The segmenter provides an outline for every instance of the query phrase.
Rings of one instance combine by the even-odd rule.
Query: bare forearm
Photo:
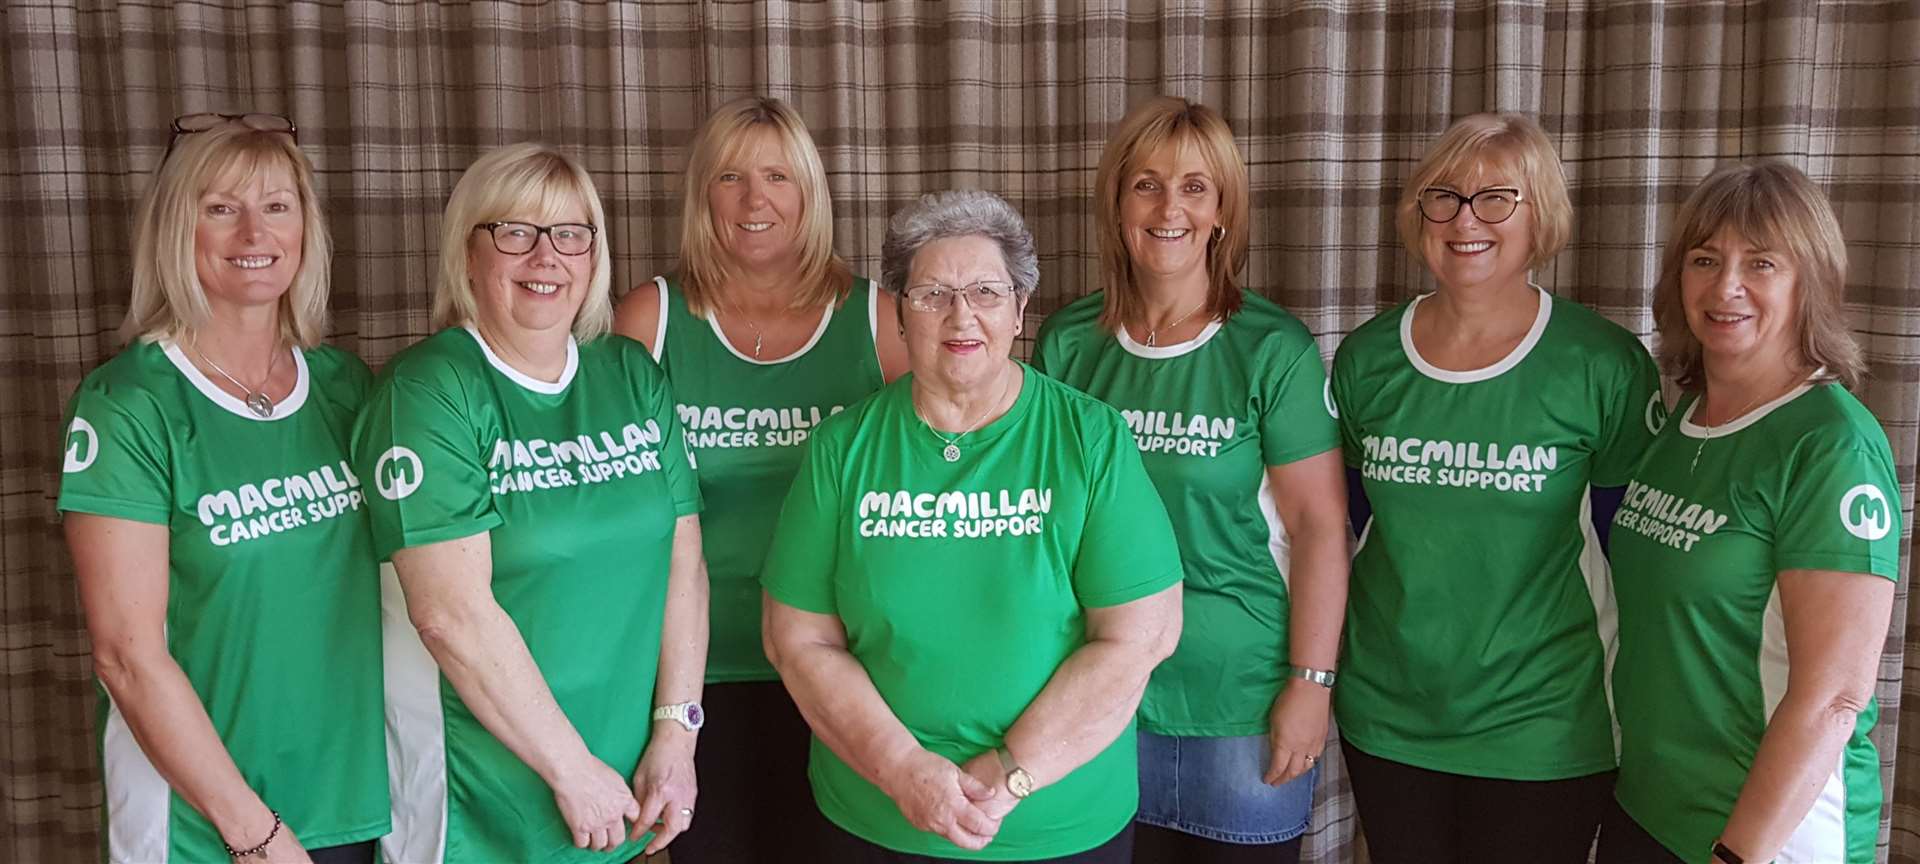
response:
[[[841,648],[815,644],[790,649],[775,661],[779,671],[814,734],[862,777],[882,789],[889,788],[888,770],[904,761],[905,756],[922,748],[881,697],[865,670],[849,652]]]
[[[1832,699],[1819,696],[1798,698],[1790,688],[1769,722],[1751,768],[1722,835],[1723,842],[1748,860],[1771,861],[1812,807],[1852,733],[1858,715],[1850,708],[1838,707]]]
[[[698,701],[701,696],[709,641],[709,610],[710,594],[707,572],[699,552],[698,538],[696,534],[690,554],[680,548],[676,540],[675,560],[671,570],[662,631],[661,654],[654,696],[656,705]]]
[[[1069,656],[1005,736],[1005,747],[1041,787],[1058,781],[1106,749],[1133,721],[1151,671],[1159,659],[1142,646],[1134,643],[1091,640]]]
[[[592,757],[580,736],[560,709],[515,625],[502,609],[490,602],[485,607],[467,610],[421,631],[422,640],[458,694],[482,725],[551,785],[565,768]]]
[[[101,678],[142,751],[173,790],[213,824],[228,842],[246,845],[264,840],[271,823],[270,809],[246,782],[217,733],[193,687],[173,658],[163,654],[119,661],[101,671]]]
[[[1294,546],[1291,561],[1288,632],[1289,662],[1294,665],[1330,671],[1337,663],[1340,636],[1345,614],[1349,576],[1346,538],[1343,527],[1332,530],[1303,533]]]

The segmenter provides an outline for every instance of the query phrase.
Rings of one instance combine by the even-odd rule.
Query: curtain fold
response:
[[[114,352],[130,274],[131,214],[166,146],[169,118],[188,111],[272,111],[292,116],[314,165],[336,242],[332,340],[377,365],[427,332],[440,209],[459,174],[486,147],[532,138],[559,144],[583,159],[606,201],[617,291],[674,266],[684,146],[708,111],[731,97],[762,92],[791,101],[811,126],[831,178],[837,245],[861,273],[875,273],[888,213],[921,191],[976,186],[1005,194],[1029,219],[1043,256],[1035,319],[1098,286],[1090,187],[1105,136],[1132,102],[1163,92],[1216,105],[1232,123],[1252,174],[1253,246],[1244,281],[1301,316],[1329,355],[1344,332],[1431,284],[1395,238],[1390,207],[1425,146],[1455,117],[1483,109],[1536,113],[1562,152],[1578,213],[1569,249],[1535,275],[1542,286],[1587,303],[1651,341],[1650,301],[1660,244],[1684,195],[1717,164],[1766,156],[1796,163],[1829,192],[1850,246],[1848,309],[1872,365],[1862,396],[1891,437],[1911,532],[1920,397],[1920,4],[1895,0],[1460,2],[1188,0],[877,2],[397,2],[177,3],[48,0],[0,8],[0,199],[0,255],[10,274],[0,298],[0,717],[0,860],[65,862],[96,856],[100,793],[93,757],[94,690],[81,612],[54,514],[64,404],[82,375]],[[1879,679],[1881,753],[1892,800],[1883,820],[1882,860],[1920,862],[1920,743],[1920,706],[1902,706],[1904,659],[1920,630],[1908,624],[1903,581]],[[1356,821],[1343,773],[1330,748],[1306,860],[1351,861]]]

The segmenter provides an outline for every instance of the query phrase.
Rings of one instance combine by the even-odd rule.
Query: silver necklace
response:
[[[1200,303],[1176,320],[1162,328],[1149,328],[1149,332],[1145,343],[1147,347],[1157,347],[1157,334],[1159,329],[1173,330],[1196,313],[1207,304],[1204,298]]]
[[[931,433],[945,444],[942,455],[948,463],[956,462],[961,458],[962,454],[957,442],[976,429],[982,420],[1003,400],[1010,385],[1003,369],[1003,386],[996,398],[969,424],[965,430],[951,437],[944,435],[922,416],[917,405],[913,406],[916,415]]]
[[[269,368],[260,388],[252,388],[240,381],[217,364],[197,346],[197,338],[193,344],[193,350],[206,364],[245,394],[243,401],[247,408],[262,419],[270,418],[274,413],[276,406],[274,401],[266,394],[265,389],[269,384],[279,356],[281,352],[277,344],[270,356]]]
[[[752,352],[754,359],[760,359],[763,346],[763,332],[753,320],[746,315],[738,305],[730,303],[734,315],[741,321],[747,325],[754,335],[754,341]]]
[[[1689,474],[1694,473],[1707,441],[1719,436],[1716,433],[1727,425],[1745,414],[1758,404],[1759,397],[1755,397],[1738,413],[1730,416],[1717,425],[1702,423],[1704,434],[1697,446],[1689,467]],[[1707,397],[1703,390],[1699,404],[1703,422],[1708,412]]]

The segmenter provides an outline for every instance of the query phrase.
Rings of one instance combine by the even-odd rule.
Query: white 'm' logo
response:
[[[89,422],[76,415],[70,425],[66,438],[64,458],[64,473],[74,473],[82,471],[91,466],[97,458],[99,446],[99,436]]]
[[[390,500],[400,500],[412,494],[421,484],[424,472],[421,461],[415,452],[403,446],[395,446],[383,453],[376,463],[374,473],[375,486],[382,496]]]
[[[1849,533],[1864,540],[1877,541],[1888,535],[1891,530],[1891,509],[1887,499],[1880,489],[1871,484],[1860,484],[1851,488],[1841,499],[1839,509],[1841,522]]]
[[[1333,419],[1339,419],[1339,413],[1334,399],[1331,393],[1331,380],[1330,378],[1323,381],[1323,399],[1326,409]]]
[[[1662,399],[1660,392],[1657,390],[1651,394],[1645,409],[1645,423],[1650,432],[1656,435],[1661,431],[1668,417],[1668,412]]]

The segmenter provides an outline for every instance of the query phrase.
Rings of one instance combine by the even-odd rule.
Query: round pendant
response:
[[[244,403],[253,413],[262,418],[269,418],[274,414],[275,406],[271,399],[262,392],[252,392],[246,395]]]
[[[961,452],[957,445],[949,443],[943,450],[943,456],[946,461],[951,462],[957,462],[961,456]]]

